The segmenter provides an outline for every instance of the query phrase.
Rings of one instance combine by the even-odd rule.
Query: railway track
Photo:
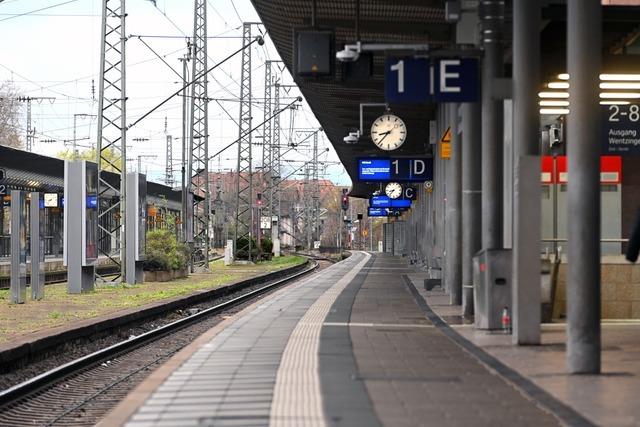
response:
[[[9,427],[30,425],[45,426],[79,426],[94,425],[156,367],[164,362],[203,333],[221,321],[224,317],[240,310],[246,305],[263,295],[312,272],[321,264],[311,260],[311,266],[304,270],[255,288],[224,302],[215,304],[196,313],[69,362],[0,392],[0,425]]]

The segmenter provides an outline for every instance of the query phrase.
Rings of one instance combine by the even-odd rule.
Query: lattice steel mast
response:
[[[313,135],[313,146],[312,157],[310,165],[311,173],[311,187],[312,207],[311,205],[312,213],[311,219],[312,229],[312,236],[314,241],[319,240],[318,236],[319,220],[319,190],[318,174],[319,170],[318,161],[318,130]]]
[[[101,51],[97,142],[96,153],[99,175],[100,199],[115,200],[112,204],[99,203],[99,251],[118,266],[118,276],[109,280],[96,273],[96,281],[118,283],[125,278],[125,230],[124,223],[126,216],[125,206],[126,190],[126,77],[125,49],[126,45],[125,20],[125,0],[103,0],[102,13]],[[104,174],[105,169],[120,174],[120,187],[116,188],[106,180]]]
[[[262,163],[263,179],[267,184],[270,187],[272,183],[272,121],[271,117],[272,113],[272,88],[273,88],[271,59],[265,62],[265,79],[264,110],[263,141]],[[265,193],[263,197],[265,206],[264,210],[265,214],[271,217],[273,211],[272,202],[272,190],[269,188]]]
[[[243,23],[243,45],[240,90],[239,137],[238,145],[237,180],[236,213],[234,238],[236,251],[246,251],[250,262],[252,259],[253,213],[252,204],[253,200],[252,191],[252,162],[251,127],[251,49],[246,47],[251,41],[251,29],[252,23]]]
[[[207,37],[206,0],[195,0],[193,48],[191,103],[188,171],[190,175],[189,189],[193,194],[192,210],[193,220],[193,251],[192,255],[193,265],[208,270],[209,260],[209,229],[210,201],[208,163],[208,122],[207,59]]]
[[[270,195],[272,207],[272,215],[277,217],[278,224],[280,224],[281,216],[281,189],[280,185],[281,173],[281,158],[280,135],[281,131],[280,122],[280,113],[274,116],[271,156],[271,172]],[[273,88],[274,107],[274,111],[280,111],[280,88],[279,77],[277,77]]]
[[[173,176],[173,140],[172,135],[166,135],[166,153],[165,176],[165,183],[169,186],[173,186],[174,181]]]

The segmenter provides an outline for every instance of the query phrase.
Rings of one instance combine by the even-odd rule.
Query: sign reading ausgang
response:
[[[411,158],[368,158],[364,159],[358,159],[358,176],[360,181],[365,182],[397,181],[414,182],[422,182],[433,179],[433,160],[430,158],[421,158],[417,159]]]
[[[424,58],[402,57],[393,57],[387,59],[385,66],[385,102],[405,104],[435,102],[474,102],[479,100],[479,75],[478,60],[474,58],[444,58],[428,60]]]
[[[629,105],[610,105],[602,106],[602,154],[627,155],[640,156],[640,106],[635,104]]]

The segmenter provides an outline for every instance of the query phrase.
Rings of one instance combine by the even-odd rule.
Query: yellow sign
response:
[[[363,229],[362,232],[363,237],[367,237],[369,233],[368,234],[368,229]]]
[[[451,129],[449,126],[442,136],[440,142],[443,143],[451,143]]]
[[[451,129],[449,126],[442,136],[440,142],[440,158],[445,159],[451,159]]]

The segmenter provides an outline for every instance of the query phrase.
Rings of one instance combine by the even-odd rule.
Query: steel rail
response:
[[[221,312],[286,283],[315,271],[320,264],[315,260],[311,259],[312,265],[305,269],[232,299],[201,311],[197,313],[112,345],[59,366],[0,392],[0,402],[3,402],[0,408],[9,406],[14,402],[42,389],[103,360],[127,353],[197,322],[203,320],[207,317]]]

